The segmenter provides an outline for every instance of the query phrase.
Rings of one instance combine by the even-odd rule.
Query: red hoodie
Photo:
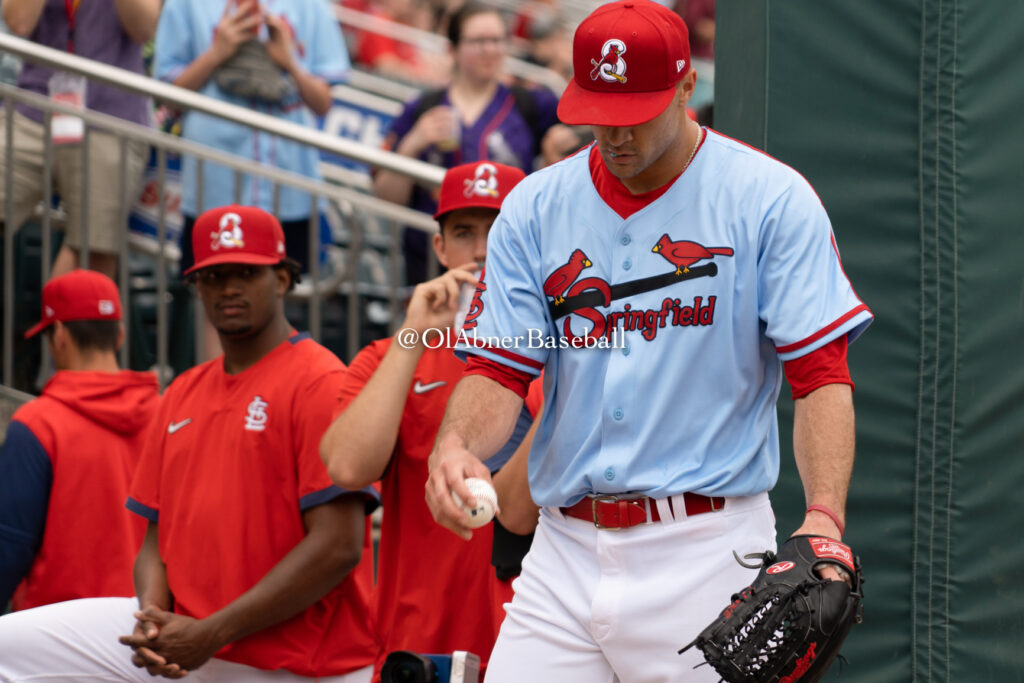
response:
[[[42,536],[31,567],[12,598],[13,609],[24,609],[80,597],[134,596],[132,574],[133,562],[144,535],[145,521],[124,508],[147,428],[155,414],[159,400],[157,381],[153,373],[127,372],[60,371],[47,384],[40,397],[22,406],[14,415],[3,452],[4,461],[41,449],[48,456],[52,477]]]

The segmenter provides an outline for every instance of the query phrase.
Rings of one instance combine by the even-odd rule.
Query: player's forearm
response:
[[[308,534],[250,589],[220,610],[205,619],[221,643],[227,644],[287,620],[311,606],[339,584],[360,561],[364,535],[364,499],[359,495],[348,495],[306,511],[303,515]]]
[[[450,448],[464,448],[480,459],[485,460],[499,450],[511,437],[524,401],[519,395],[490,378],[479,375],[469,375],[461,379],[450,397],[431,458],[433,467],[437,456]]]
[[[855,425],[851,387],[845,384],[828,384],[795,401],[794,426],[794,454],[805,492],[806,505],[825,505],[845,525],[845,504],[854,461]],[[820,512],[809,512],[802,529],[818,528],[831,530],[835,525],[828,515]]]
[[[115,0],[115,7],[125,32],[137,43],[141,44],[150,40],[155,34],[156,29],[161,9],[161,0]]]
[[[334,420],[321,441],[320,451],[332,480],[339,486],[351,490],[358,490],[378,480],[383,474],[393,454],[408,393],[415,369],[422,355],[422,350],[402,348],[400,344],[392,343],[372,376],[351,404]]]
[[[38,24],[45,5],[45,0],[2,0],[2,15],[5,22],[16,35],[23,37],[27,37],[32,34]]]
[[[493,476],[492,481],[498,497],[500,512],[498,519],[505,528],[513,533],[524,535],[533,532],[538,523],[539,507],[533,500],[529,489],[528,470],[528,458],[533,439],[540,421],[539,412],[525,437],[507,463]]]
[[[319,116],[324,116],[330,109],[332,102],[330,91],[330,86],[325,80],[310,73],[301,67],[298,63],[293,61],[292,67],[288,70],[297,85],[299,94],[304,103]]]
[[[165,565],[159,553],[158,544],[158,525],[152,522],[148,524],[144,540],[136,559],[134,567],[134,585],[141,609],[154,606],[164,610],[171,610],[173,601],[168,584]]]

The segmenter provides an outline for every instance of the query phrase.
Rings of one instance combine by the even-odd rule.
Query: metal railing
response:
[[[440,54],[447,53],[451,43],[446,37],[343,6],[339,4],[334,6],[335,13],[340,23],[357,29],[379,34],[401,42],[411,44],[423,50]],[[547,68],[513,57],[506,57],[505,70],[511,75],[544,85],[559,96],[568,83],[561,75]]]
[[[69,113],[86,121],[86,138],[81,145],[83,158],[88,159],[88,137],[94,129],[115,133],[120,145],[120,188],[127,187],[125,159],[128,140],[144,142],[157,150],[158,194],[157,245],[165,244],[167,219],[163,194],[168,153],[186,154],[201,160],[196,192],[201,196],[203,164],[216,163],[234,171],[236,198],[243,175],[266,179],[275,184],[275,202],[279,186],[287,186],[311,195],[309,264],[314,285],[309,291],[310,333],[321,339],[321,299],[337,290],[347,296],[346,345],[349,359],[359,350],[360,302],[362,288],[358,279],[364,227],[355,220],[348,221],[348,258],[344,283],[331,282],[332,291],[325,291],[320,279],[319,201],[324,200],[391,223],[389,246],[393,265],[398,258],[397,224],[406,225],[430,232],[437,229],[430,215],[378,199],[349,187],[314,180],[219,151],[105,114],[77,109],[11,86],[0,86],[7,114],[6,138],[8,150],[12,150],[15,101],[46,112],[44,120],[44,184],[52,180],[51,116]],[[405,175],[429,186],[438,186],[445,172],[442,168],[236,106],[127,71],[58,51],[12,36],[0,35],[0,49],[25,59],[154,98],[178,108],[204,112],[325,151]],[[4,383],[10,384],[13,377],[14,229],[4,232],[4,309],[2,330],[5,340],[2,365]],[[156,249],[157,311],[156,364],[161,369],[168,366],[167,274],[170,257],[164,248]],[[43,280],[48,276],[52,225],[49,207],[42,212]],[[123,310],[128,310],[127,242],[122,240],[119,262]],[[3,173],[7,200],[3,210],[8,217],[13,213],[13,173],[10,153]],[[393,278],[388,294],[392,315],[398,314],[398,295]],[[83,226],[82,260],[89,259],[88,226]],[[124,223],[127,227],[128,196],[122,190]],[[357,186],[366,186],[357,173],[347,179]],[[127,364],[129,350],[127,342],[122,350],[122,364]],[[343,169],[335,177],[345,183]],[[392,266],[392,278],[398,273]]]
[[[422,91],[420,88],[405,84],[367,72],[358,68],[352,68],[349,73],[347,79],[349,84],[356,88],[404,103],[420,95]]]
[[[202,112],[377,167],[396,172],[432,186],[440,185],[445,169],[421,161],[345,139],[328,135],[318,130],[278,119],[272,116],[208,97],[195,92],[109,65],[97,62],[13,36],[0,34],[0,49],[32,62],[89,78],[133,93],[148,96],[178,108]]]

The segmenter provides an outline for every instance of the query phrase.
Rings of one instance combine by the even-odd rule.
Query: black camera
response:
[[[387,655],[381,671],[381,683],[448,683],[450,665],[445,665],[430,656],[425,656],[409,651],[393,651]],[[442,664],[445,672],[442,677],[438,664]]]
[[[456,651],[449,655],[423,655],[408,651],[393,651],[387,655],[381,671],[381,683],[477,683],[479,679],[479,656],[463,651]]]

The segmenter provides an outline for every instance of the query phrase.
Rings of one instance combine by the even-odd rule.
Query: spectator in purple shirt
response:
[[[83,243],[83,224],[87,225],[88,266],[115,279],[118,250],[125,232],[119,146],[113,133],[89,131],[88,170],[82,169],[81,130],[54,128],[53,188],[62,198],[68,217],[65,240],[52,269],[53,278],[74,269]],[[37,43],[142,74],[141,46],[154,35],[162,1],[156,0],[2,0],[2,16],[12,31]],[[19,105],[14,115],[14,216],[8,218],[9,227],[16,230],[30,217],[39,201],[50,197],[51,188],[43,188],[43,112]],[[110,86],[74,79],[70,86],[53,79],[54,70],[25,61],[18,83],[19,87],[43,95],[79,92],[84,86],[84,107],[140,124],[149,124],[149,99]],[[148,149],[139,143],[128,143],[126,197],[137,196]],[[0,134],[0,164],[7,164],[6,136]],[[83,191],[87,193],[88,216],[81,215]],[[6,113],[0,110],[0,131],[6,130]],[[4,206],[4,189],[0,183],[0,207]]]
[[[449,168],[474,161],[489,160],[520,168],[527,173],[533,171],[539,155],[545,160],[536,166],[552,162],[564,155],[563,144],[566,136],[574,137],[572,131],[556,121],[557,97],[549,91],[507,87],[500,82],[507,50],[507,29],[499,10],[467,3],[451,17],[448,28],[454,67],[452,83],[445,89],[427,92],[408,103],[400,116],[394,120],[385,141],[386,147],[400,154]],[[437,206],[436,195],[428,188],[416,185],[409,177],[379,169],[374,178],[374,191],[378,197],[432,214]],[[406,284],[411,285],[426,280],[427,241],[425,233],[408,227],[402,237],[406,266]]]

